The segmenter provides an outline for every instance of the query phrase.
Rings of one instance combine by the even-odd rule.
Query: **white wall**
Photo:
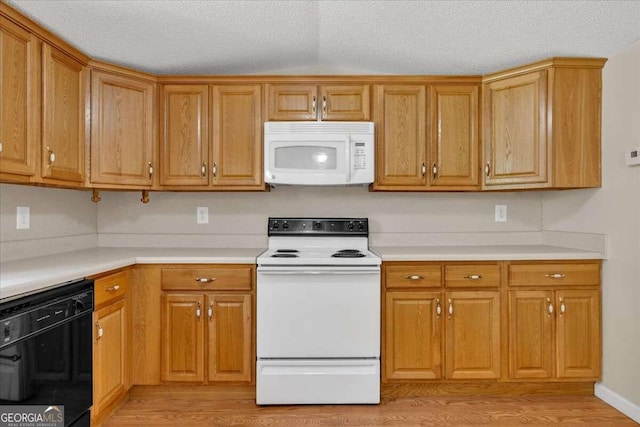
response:
[[[5,261],[97,246],[97,206],[90,201],[91,193],[86,191],[44,188],[19,185],[0,184],[0,261]],[[16,230],[16,206],[30,206],[30,229]]]
[[[264,247],[266,243],[266,224],[268,216],[360,216],[369,218],[373,245],[465,243],[469,244],[538,243],[541,226],[541,197],[539,193],[373,193],[362,187],[315,188],[311,187],[278,187],[267,193],[151,193],[149,204],[139,203],[140,193],[104,192],[98,208],[98,232],[101,246],[253,246]],[[494,223],[494,204],[508,204],[508,223]],[[196,206],[209,207],[210,223],[206,225],[196,225]]]
[[[557,230],[608,234],[608,258],[603,265],[603,385],[636,405],[636,411],[640,410],[640,167],[625,167],[623,154],[625,149],[640,146],[640,41],[623,52],[609,59],[603,71],[603,108],[602,153],[603,185],[602,189],[543,194],[543,225],[546,230]]]

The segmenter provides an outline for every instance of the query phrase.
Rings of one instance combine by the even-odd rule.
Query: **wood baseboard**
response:
[[[122,397],[116,400],[108,406],[98,414],[95,413],[92,407],[91,420],[91,427],[99,427],[121,408],[129,399],[129,393],[125,393]]]
[[[389,383],[381,385],[381,395],[383,399],[393,399],[403,397],[442,396],[448,395],[457,396],[486,396],[497,395],[510,396],[533,395],[594,395],[594,382],[552,382],[524,383],[470,382],[468,383]]]

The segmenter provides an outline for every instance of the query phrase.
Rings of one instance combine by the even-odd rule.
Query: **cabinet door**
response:
[[[478,86],[433,86],[431,90],[431,114],[432,120],[431,133],[430,166],[429,164],[430,185],[434,187],[468,187],[473,188],[479,186],[479,155],[478,122],[479,90]]]
[[[160,181],[161,185],[185,185],[206,186],[211,175],[208,167],[209,149],[209,87],[205,85],[164,85],[161,90],[161,113],[160,122],[162,127],[161,136],[161,160]]]
[[[385,322],[385,351],[383,358],[385,379],[435,379],[442,377],[441,350],[441,318],[444,314],[440,300],[440,293],[434,292],[411,292],[395,291],[386,293]]]
[[[376,181],[373,187],[381,189],[399,187],[424,187],[426,183],[426,158],[425,154],[426,146],[426,91],[424,86],[404,85],[381,85],[375,87],[375,105],[374,118],[376,125]]]
[[[553,291],[509,291],[509,378],[530,379],[551,378],[553,374],[553,324],[555,320],[555,307],[553,303]]]
[[[446,321],[445,325],[446,335],[446,376],[450,379],[487,379],[500,377],[500,292],[446,292]]]
[[[248,186],[259,190],[263,185],[262,164],[263,160],[262,149],[261,85],[243,85],[241,86],[214,86],[212,92],[212,134],[212,166],[213,184],[219,186]]]
[[[0,17],[0,81],[0,174],[12,174],[26,176],[33,176],[36,172],[36,142],[38,127],[39,107],[37,93],[38,70],[37,41],[35,36],[3,17]]]
[[[548,152],[546,127],[547,107],[547,71],[538,71],[485,84],[485,121],[488,170],[485,169],[485,185],[508,184],[530,184],[547,182],[547,160]]]
[[[210,381],[224,381],[251,382],[252,374],[252,327],[252,304],[250,295],[207,295],[208,337],[208,377]]]
[[[335,85],[331,86],[321,86],[321,116],[322,120],[365,121],[370,119],[370,106],[369,85]]]
[[[141,186],[150,186],[152,182],[153,152],[153,117],[154,85],[140,80],[118,76],[106,72],[92,71],[91,182],[99,184],[115,184]]]
[[[600,319],[600,296],[598,290],[569,290],[556,292],[557,322],[557,334],[556,338],[557,354],[557,378],[584,378],[599,379],[601,371],[601,342]]]
[[[42,161],[41,174],[43,178],[48,178],[79,183],[84,181],[85,107],[85,70],[81,64],[57,49],[44,43],[43,48],[43,90],[42,139]]]
[[[94,412],[99,413],[125,394],[128,374],[126,367],[129,359],[127,355],[127,320],[126,309],[124,300],[120,300],[101,309],[94,313],[95,321],[94,356]]]
[[[204,295],[178,294],[163,294],[162,299],[162,365],[161,380],[166,381],[187,381],[200,382],[204,381]]]
[[[309,120],[316,120],[318,101],[317,97],[318,89],[316,85],[298,85],[277,84],[273,85],[267,85],[267,113],[269,121],[286,121]]]

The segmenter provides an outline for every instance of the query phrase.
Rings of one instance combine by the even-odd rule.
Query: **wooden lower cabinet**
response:
[[[128,293],[129,283],[129,269],[124,269],[94,277],[94,292],[95,310],[93,315],[94,325],[93,358],[93,404],[91,416],[93,420],[101,421],[125,398],[131,384],[130,377],[130,321]]]
[[[446,319],[445,323],[446,337],[445,355],[446,377],[452,379],[494,379],[500,377],[500,293],[496,291],[463,291],[459,292],[447,292],[445,296],[446,302]]]
[[[98,310],[94,314],[97,333],[94,348],[94,403],[93,410],[99,414],[122,397],[127,390],[127,326],[127,312],[124,299]]]
[[[223,294],[165,293],[162,297],[162,358],[161,381],[196,382],[252,382],[252,306],[251,295]]]
[[[442,377],[441,343],[442,339],[442,309],[440,292],[415,292],[398,291],[386,293],[386,327],[385,332],[386,357],[383,362],[385,377],[389,379],[437,379]]]

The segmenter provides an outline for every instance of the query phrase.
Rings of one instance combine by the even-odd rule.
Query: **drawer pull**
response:
[[[468,275],[464,276],[465,279],[472,280],[478,280],[482,278],[482,277],[483,276],[474,274],[472,275]]]
[[[406,276],[405,279],[410,280],[420,280],[424,279],[424,276],[420,275],[408,275],[410,276]]]
[[[560,315],[563,315],[565,313],[566,309],[565,302],[564,304],[563,298],[559,298],[560,306]]]
[[[198,302],[196,310],[196,317],[199,319],[201,316],[201,306],[200,302]]]
[[[441,304],[439,299],[436,299],[436,314],[438,318],[439,318],[442,312]]]
[[[115,292],[119,290],[120,288],[120,286],[118,285],[114,285],[114,286],[106,288],[105,289],[106,292]]]
[[[203,278],[197,277],[199,278],[195,278],[195,281],[201,283],[207,283],[212,282],[216,280],[215,278],[211,278],[201,277]]]
[[[96,340],[100,340],[102,338],[103,334],[103,329],[99,323],[100,322],[96,322],[97,332],[97,336]]]
[[[550,273],[544,275],[544,276],[549,278],[556,279],[564,278],[565,276],[565,274],[561,273]]]
[[[548,308],[547,307],[548,314],[549,316],[553,314],[554,310],[554,308],[553,303],[552,303],[550,298],[547,298]]]
[[[452,301],[450,298],[448,301],[448,310],[449,316],[452,316],[453,314],[453,306]]]
[[[213,302],[210,302],[207,312],[208,316],[208,320],[211,322],[212,321],[213,311]]]

